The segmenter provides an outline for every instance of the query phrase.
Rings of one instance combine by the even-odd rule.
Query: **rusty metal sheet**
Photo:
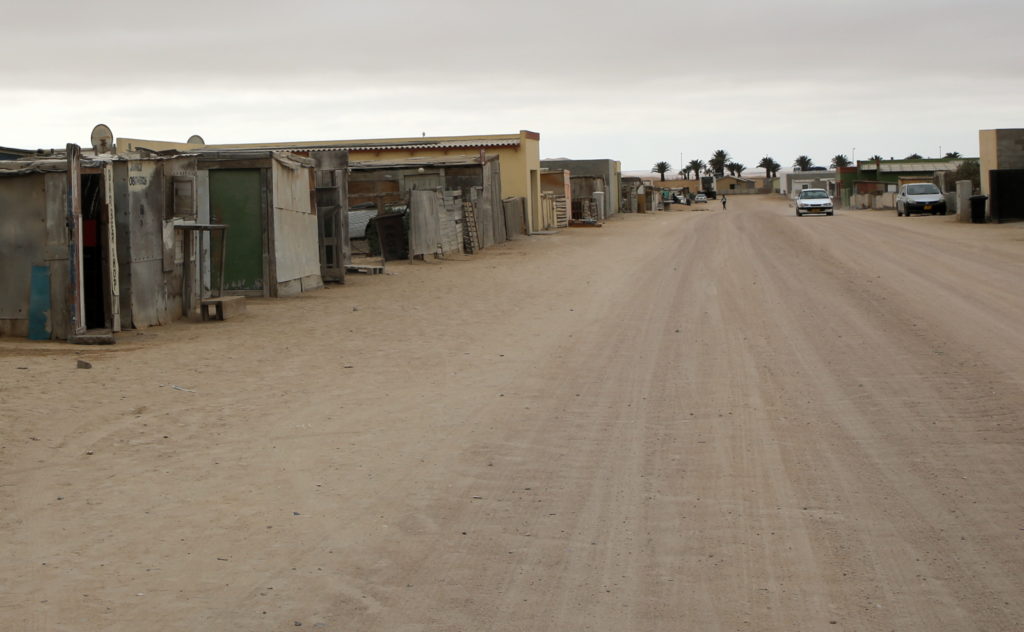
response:
[[[67,288],[70,272],[68,264],[68,242],[69,236],[66,224],[66,213],[65,204],[67,189],[67,181],[64,173],[49,173],[44,176],[46,203],[46,249],[45,258],[50,267],[51,303],[50,326],[53,337],[66,337],[69,327],[69,310],[67,306]]]
[[[43,174],[32,174],[15,177],[0,178],[0,289],[0,319],[24,319],[28,317],[29,295],[32,271],[32,265],[44,265],[47,240],[45,180]]]
[[[130,240],[131,289],[133,322],[135,327],[143,327],[165,323],[166,310],[164,285],[164,218],[166,201],[161,184],[159,164],[151,161],[139,161],[129,165],[128,187],[130,199],[131,227]]]

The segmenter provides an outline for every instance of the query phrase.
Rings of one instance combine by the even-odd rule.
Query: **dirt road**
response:
[[[1020,630],[1024,624],[1024,230],[1016,226],[973,226],[944,217],[895,218],[895,212],[839,211],[835,217],[797,217],[776,198],[730,196],[728,209],[619,216],[605,225],[519,240],[460,261],[391,265],[390,272],[289,300],[252,300],[247,315],[221,323],[186,323],[121,334],[114,348],[86,348],[0,339],[0,630],[286,630],[474,631],[659,630]]]

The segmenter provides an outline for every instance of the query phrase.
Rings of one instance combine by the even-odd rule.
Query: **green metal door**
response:
[[[224,289],[238,291],[262,291],[264,287],[263,261],[264,247],[259,169],[212,169],[209,173],[209,189],[211,222],[229,225],[227,233],[227,257],[224,268]],[[217,262],[213,262],[212,269],[218,269]]]

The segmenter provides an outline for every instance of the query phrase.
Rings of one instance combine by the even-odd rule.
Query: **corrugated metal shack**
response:
[[[112,170],[109,160],[81,160],[79,146],[68,144],[67,155],[40,160],[0,161],[0,335],[28,337],[35,339],[67,339],[91,329],[116,329],[120,328],[115,223],[111,220]]]
[[[320,282],[329,281],[344,282],[345,265],[352,261],[348,234],[347,193],[348,150],[323,144],[284,143],[206,146],[199,137],[185,143],[134,139],[118,139],[117,147],[120,154],[142,150],[163,153],[172,150],[201,153],[212,160],[234,161],[242,167],[268,170],[261,176],[268,184],[268,194],[274,193],[274,173],[266,161],[259,167],[252,160],[268,160],[271,155],[292,155],[311,159],[315,167],[315,182],[312,186],[315,195],[311,209],[317,220]],[[232,262],[233,275],[247,275],[245,280],[235,279],[233,292],[259,295],[268,284],[268,276],[274,271],[266,267],[257,274],[256,262]],[[213,166],[200,172],[199,201],[200,222],[210,222],[208,171],[223,168]],[[221,174],[214,176],[214,191],[222,190],[230,179],[238,187],[247,176],[250,180],[255,174],[250,172],[249,176]],[[278,295],[282,296],[320,286],[309,274],[304,274],[307,283],[290,284]],[[256,240],[253,233],[264,230],[253,226],[250,220],[236,227],[247,232],[242,236],[253,247]],[[264,213],[263,221],[273,219],[273,213]],[[286,270],[277,271],[288,275]]]
[[[373,206],[380,215],[397,208],[409,208],[409,256],[458,252],[469,252],[505,241],[510,237],[509,224],[522,227],[522,218],[506,218],[501,201],[500,166],[496,155],[432,157],[350,162],[348,208]]]
[[[117,235],[117,257],[119,272],[121,328],[142,328],[168,323],[182,315],[183,236],[173,228],[176,224],[193,223],[197,220],[196,193],[197,167],[195,156],[172,153],[165,156],[150,154],[135,154],[116,158],[111,162]]]
[[[199,210],[211,223],[228,225],[228,243],[223,282],[225,293],[250,296],[283,297],[323,287],[320,264],[316,199],[317,192],[316,163],[313,159],[282,151],[198,151]],[[220,269],[220,261],[211,261],[211,269]]]
[[[42,160],[0,161],[0,335],[27,336],[34,339],[75,339],[101,331],[112,332],[167,323],[182,313],[182,240],[173,225],[196,220],[195,193],[196,157],[147,155],[82,157],[77,145],[69,145],[66,154]]]
[[[194,241],[194,252],[185,257],[182,224],[227,224],[229,236],[223,285],[229,294],[287,296],[322,286],[316,198],[321,194],[328,208],[338,209],[343,196],[334,172],[345,169],[327,156],[318,180],[315,160],[285,152],[209,152],[189,154],[144,151],[115,156],[82,157],[79,146],[69,145],[66,153],[39,160],[0,161],[0,335],[25,336],[35,339],[86,339],[126,329],[164,324],[194,310],[210,287],[221,283],[209,273],[183,297],[186,260],[200,269],[219,271],[221,250],[206,237]],[[348,234],[334,225],[332,234]]]

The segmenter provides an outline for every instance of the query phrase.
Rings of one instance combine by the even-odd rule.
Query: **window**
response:
[[[196,194],[196,189],[195,178],[192,176],[173,176],[171,185],[172,189],[172,199],[170,207],[171,213],[173,218],[195,219],[197,215]]]

